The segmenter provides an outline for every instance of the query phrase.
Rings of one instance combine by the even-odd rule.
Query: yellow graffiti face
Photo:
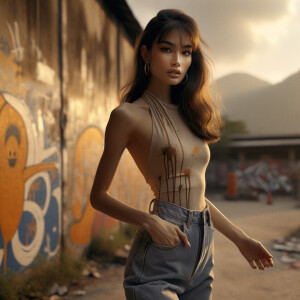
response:
[[[24,184],[23,171],[25,167],[27,155],[27,137],[24,123],[19,113],[5,101],[2,95],[0,95],[0,179],[0,190],[1,194],[0,201],[0,229],[2,236],[4,246],[3,249],[3,265],[4,273],[6,273],[7,249],[7,245],[17,230],[23,212],[24,190]]]
[[[6,102],[2,107],[0,114],[0,166],[4,173],[18,170],[21,172],[24,168],[26,163],[27,153],[27,139],[25,127],[24,123],[21,117],[18,112],[9,105]]]
[[[54,169],[55,165],[51,163],[36,164],[26,167],[26,163],[28,151],[28,142],[25,124],[19,112],[6,101],[0,93],[0,183],[0,230],[3,242],[3,269],[5,275],[7,267],[7,250],[8,244],[15,234],[19,226],[22,217],[24,204],[24,184],[28,178],[41,171],[46,170]],[[36,235],[39,220],[32,218],[31,223],[27,225],[26,239],[25,244],[28,245],[30,240]],[[34,247],[40,247],[37,243]],[[33,203],[35,201],[27,201]],[[41,214],[40,219],[43,218]]]
[[[7,158],[8,168],[11,168],[16,167],[18,159],[19,149],[19,144],[17,138],[16,138],[13,136],[11,136],[7,141],[5,147],[6,156]]]

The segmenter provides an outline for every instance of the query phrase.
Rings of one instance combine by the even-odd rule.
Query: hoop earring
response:
[[[185,84],[187,83],[189,78],[187,73],[186,72],[184,80],[180,83]]]
[[[144,67],[144,72],[146,76],[149,76],[150,72],[150,65],[149,61],[146,61]]]

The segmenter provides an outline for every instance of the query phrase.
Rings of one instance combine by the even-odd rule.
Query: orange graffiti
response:
[[[114,227],[118,222],[119,221],[115,219],[110,217],[111,216],[106,215],[101,212],[97,212],[95,215],[94,219],[93,230],[93,234],[96,235],[99,233],[99,230],[104,228],[106,229],[110,229]]]
[[[29,199],[33,201],[35,201],[35,194],[37,193],[34,193],[40,189],[41,182],[37,181],[34,181],[31,186],[29,193],[28,198]]]
[[[29,238],[33,238],[35,233],[36,233],[36,224],[34,219],[33,216],[30,223],[26,225],[27,227],[28,232],[26,234],[26,245],[30,244],[29,243]]]
[[[52,184],[53,182],[56,178],[57,177],[56,173],[54,169],[53,168],[50,172],[51,176],[51,180]]]
[[[7,264],[7,245],[15,233],[19,225],[23,213],[24,195],[24,182],[34,174],[41,171],[54,168],[54,164],[42,164],[26,167],[27,154],[28,148],[28,143],[25,125],[21,116],[16,110],[5,101],[4,97],[0,93],[0,171],[0,228],[4,245],[3,260],[3,266],[4,274],[6,274]]]
[[[95,211],[90,204],[89,197],[92,184],[98,162],[101,154],[100,152],[100,148],[103,138],[99,130],[95,127],[89,127],[79,136],[75,150],[73,162],[73,178],[72,199],[72,203],[71,207],[75,221],[71,226],[70,231],[70,237],[73,242],[79,245],[86,245],[91,241],[93,224],[94,221]]]

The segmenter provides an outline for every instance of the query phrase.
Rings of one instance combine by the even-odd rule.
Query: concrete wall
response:
[[[48,258],[54,257],[57,253],[60,246],[60,237],[62,233],[61,220],[62,203],[61,190],[61,169],[60,165],[61,157],[59,121],[61,102],[59,95],[59,79],[58,72],[59,68],[57,56],[58,51],[57,26],[58,5],[57,1],[1,1],[0,34],[0,231],[0,258],[1,272],[6,273],[8,269],[14,272],[22,270],[31,265],[35,257],[40,254]]]
[[[101,2],[93,0],[55,0],[33,1],[1,0],[0,21],[0,263],[1,273],[17,272],[30,268],[38,254],[50,260],[62,249],[69,248],[81,255],[101,228],[117,228],[117,221],[94,210],[89,203],[89,194],[95,172],[103,150],[103,140],[106,126],[111,110],[119,104],[119,88],[125,81],[132,64],[133,48],[129,42],[121,24],[109,13]],[[123,155],[109,192],[115,197],[146,211],[147,201],[153,196],[126,149]],[[134,190],[130,186],[139,187]]]

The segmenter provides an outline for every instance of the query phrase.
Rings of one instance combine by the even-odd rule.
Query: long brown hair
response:
[[[142,45],[146,45],[147,49],[151,49],[152,45],[155,40],[159,43],[166,34],[174,29],[187,33],[191,37],[192,49],[192,62],[187,72],[188,76],[188,80],[185,84],[171,85],[171,100],[173,104],[177,104],[179,111],[193,132],[202,139],[210,143],[218,141],[220,137],[220,129],[223,124],[218,106],[215,103],[211,94],[210,80],[212,80],[210,67],[208,63],[207,58],[200,48],[201,44],[209,49],[209,47],[201,36],[197,25],[194,19],[179,10],[173,9],[165,9],[158,12],[156,16],[151,19],[138,39],[135,48],[135,67],[133,77],[128,84],[123,87],[125,91],[122,96],[121,102],[133,102],[140,98],[147,86],[150,76],[146,76],[144,72],[144,61],[141,55],[141,49]]]

